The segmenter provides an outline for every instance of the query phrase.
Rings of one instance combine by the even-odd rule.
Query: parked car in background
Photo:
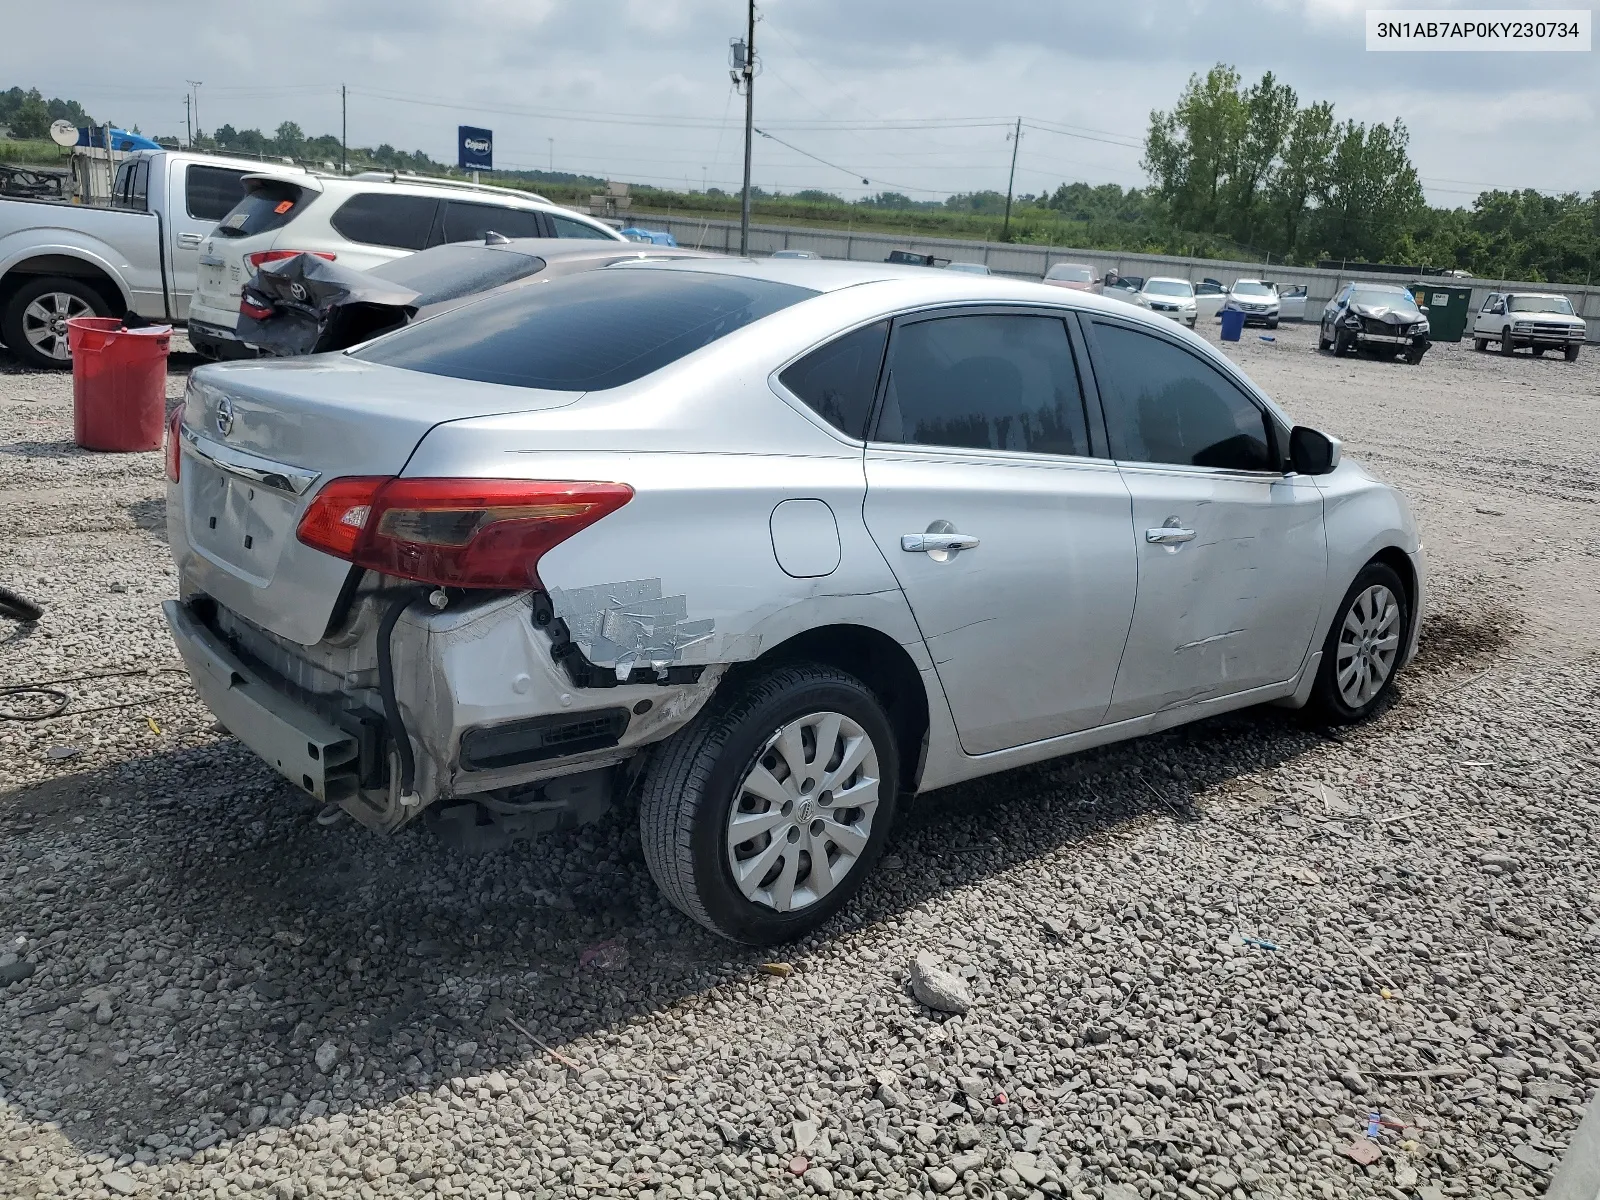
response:
[[[1075,263],[1059,262],[1048,267],[1042,281],[1053,286],[1074,290],[1089,291],[1096,291],[1098,281],[1094,271],[1089,265]]]
[[[148,320],[180,324],[189,317],[202,242],[245,194],[245,177],[280,180],[307,178],[302,168],[213,155],[162,150],[134,152],[118,165],[109,206],[78,204],[65,200],[0,198],[0,340],[21,363],[34,369],[71,366],[65,322],[72,317],[134,314]]]
[[[242,291],[237,338],[250,348],[275,357],[343,350],[412,322],[428,318],[489,294],[618,263],[713,257],[706,252],[582,239],[508,239],[492,233],[483,242],[443,244],[360,272],[311,253],[262,265]]]
[[[891,250],[884,261],[889,264],[935,267],[943,267],[949,265],[950,260],[933,255],[906,250]]]
[[[246,177],[247,193],[206,238],[199,257],[199,277],[190,318],[189,337],[196,350],[214,359],[247,353],[235,335],[242,285],[261,265],[308,252],[361,271],[438,244],[481,240],[491,231],[507,237],[574,238],[626,243],[621,234],[599,221],[560,207],[531,192],[386,172],[368,172],[348,177],[306,174],[292,179],[263,175]]]
[[[644,859],[669,902],[723,937],[763,945],[809,934],[845,903],[875,867],[902,796],[1265,702],[1314,706],[1324,722],[1371,715],[1415,651],[1425,587],[1417,530],[1403,495],[1341,456],[1338,442],[1295,422],[1213,346],[1130,305],[1024,282],[851,263],[712,259],[616,265],[486,297],[338,355],[200,367],[174,415],[165,513],[180,591],[164,612],[197,691],[225,727],[299,788],[385,832],[427,813],[492,829],[531,830],[601,814],[612,794],[636,787]]]
[[[1410,291],[1397,285],[1353,283],[1345,286],[1324,308],[1319,327],[1319,349],[1342,355],[1358,349],[1374,355],[1391,357],[1402,353],[1412,365],[1420,362],[1431,344],[1429,322]]]
[[[1567,361],[1576,361],[1586,336],[1586,323],[1575,312],[1569,299],[1560,294],[1509,292],[1489,294],[1475,317],[1472,332],[1474,349],[1484,351],[1489,342],[1498,342],[1501,354],[1512,354],[1519,347],[1529,347],[1535,356],[1541,356],[1547,349],[1563,351]]]
[[[631,242],[674,248],[678,245],[675,236],[667,231],[649,230],[638,227],[626,227],[619,230],[622,237]]]
[[[949,262],[945,269],[954,271],[980,275],[987,275],[991,274],[990,268],[984,264],[964,262]]]
[[[1172,277],[1152,277],[1145,281],[1140,292],[1142,306],[1187,326],[1192,329],[1196,326],[1197,312],[1192,284],[1188,280]]]
[[[1199,319],[1208,320],[1216,317],[1227,297],[1227,288],[1220,281],[1207,277],[1194,285],[1197,313]]]
[[[1279,314],[1281,320],[1304,321],[1308,290],[1305,285],[1295,285],[1285,290],[1279,289]]]
[[[1246,326],[1253,323],[1265,325],[1269,329],[1277,329],[1280,318],[1280,303],[1278,294],[1274,285],[1265,281],[1241,279],[1234,282],[1218,312],[1231,310],[1243,313]]]
[[[782,249],[772,253],[769,257],[781,259],[819,259],[823,256],[813,251],[797,249]]]

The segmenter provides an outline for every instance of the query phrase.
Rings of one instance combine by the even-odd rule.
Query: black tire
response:
[[[1473,347],[1475,351],[1482,352],[1486,351],[1488,343],[1488,339],[1478,337],[1474,337],[1473,342]]]
[[[641,788],[640,817],[643,852],[650,872],[667,899],[685,914],[724,938],[750,945],[769,945],[796,939],[818,928],[851,898],[875,864],[894,818],[899,759],[894,732],[877,697],[863,683],[842,671],[819,664],[801,663],[776,668],[717,697],[687,726],[662,744],[647,770]],[[729,859],[727,824],[748,773],[773,749],[773,736],[787,724],[815,712],[838,712],[856,723],[867,735],[878,759],[878,797],[864,849],[846,875],[824,896],[788,913],[747,898],[737,885]]]
[[[1580,350],[1580,346],[1574,343],[1565,347],[1564,352],[1564,357],[1567,362],[1574,362],[1578,360]]]
[[[1357,575],[1336,610],[1324,643],[1322,656],[1310,701],[1312,711],[1329,723],[1342,724],[1364,720],[1376,710],[1392,689],[1411,626],[1411,616],[1406,591],[1398,574],[1391,567],[1379,562],[1369,562]],[[1352,705],[1342,693],[1337,680],[1338,669],[1337,656],[1346,619],[1357,599],[1378,584],[1388,589],[1398,610],[1398,641],[1386,676],[1377,690],[1362,702]]]
[[[1267,321],[1265,326],[1270,330],[1276,330],[1279,326],[1279,319],[1274,318]]]
[[[26,310],[36,301],[53,294],[70,298],[62,302],[72,311],[68,315],[109,316],[111,312],[102,296],[83,281],[65,277],[41,277],[22,286],[13,296],[0,316],[0,336],[9,351],[25,366],[42,370],[71,368],[71,358],[67,350],[65,329],[50,336],[43,351],[31,341],[24,326]],[[59,345],[59,357],[51,352]],[[88,308],[86,312],[79,309],[80,304]]]
[[[1331,344],[1328,338],[1323,335],[1323,327],[1319,325],[1319,334],[1317,347],[1319,351],[1326,351],[1330,349]]]
[[[1404,357],[1406,362],[1411,365],[1419,365],[1423,360],[1425,350],[1420,348],[1413,348],[1405,352]]]
[[[43,616],[43,608],[4,587],[0,587],[0,616],[22,623],[36,622]]]
[[[1541,346],[1533,346],[1531,350],[1533,357],[1542,357],[1546,348]]]
[[[1511,334],[1510,328],[1506,327],[1502,331],[1500,339],[1499,352],[1504,355],[1510,355],[1514,353],[1515,346]]]
[[[1337,357],[1345,356],[1353,350],[1353,344],[1346,330],[1336,329],[1334,333],[1333,344],[1333,354]]]

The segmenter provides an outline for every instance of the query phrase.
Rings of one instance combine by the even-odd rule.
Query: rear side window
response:
[[[329,221],[335,230],[351,241],[408,250],[419,250],[428,246],[438,202],[434,197],[375,192],[356,194],[344,202]]]
[[[1096,321],[1095,334],[1104,368],[1101,394],[1112,454],[1117,460],[1264,472],[1278,468],[1265,412],[1220,372],[1189,352],[1161,338],[1119,326]]]
[[[515,386],[565,391],[603,390],[633,382],[742,327],[816,294],[813,290],[761,280],[681,271],[624,268],[579,274],[495,295],[395,332],[352,354],[356,359],[438,375]]]
[[[557,214],[547,214],[552,224],[557,238],[585,238],[603,240],[612,240],[607,233],[585,222]]]
[[[491,230],[509,238],[537,238],[546,236],[538,211],[486,204],[449,201],[446,205],[444,223],[444,241],[448,243],[482,240]]]
[[[247,172],[200,164],[191,164],[186,168],[185,187],[185,198],[188,215],[192,218],[210,221],[219,221],[231,212],[244,194],[243,177]]]
[[[251,236],[279,228],[286,224],[305,207],[312,195],[289,183],[267,182],[259,184],[239,201],[227,215],[223,217],[215,232],[218,236],[235,238]]]
[[[889,321],[881,321],[840,337],[795,362],[779,376],[783,385],[830,425],[852,438],[864,439],[888,336]]]
[[[875,439],[883,442],[1080,456],[1090,455],[1083,398],[1070,343],[1063,321],[1057,317],[1022,315],[969,315],[918,321],[896,329],[883,410]]]

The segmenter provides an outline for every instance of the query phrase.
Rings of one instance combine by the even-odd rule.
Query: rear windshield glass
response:
[[[353,358],[453,378],[560,391],[604,390],[633,382],[744,326],[816,294],[813,290],[763,280],[681,271],[623,268],[570,276],[492,296],[398,331],[354,353]]]
[[[251,236],[282,227],[306,206],[306,194],[297,186],[287,183],[268,182],[260,185],[240,199],[220,222],[215,231],[218,236],[236,238]]]
[[[372,269],[367,273],[417,291],[419,295],[414,303],[420,307],[481,292],[539,272],[546,264],[542,258],[510,250],[467,244],[449,244],[401,258]]]

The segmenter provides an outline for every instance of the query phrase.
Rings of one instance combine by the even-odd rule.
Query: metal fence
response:
[[[1588,341],[1600,341],[1600,286],[1555,285],[1517,281],[1384,274],[1133,253],[973,241],[753,224],[750,228],[750,250],[758,257],[783,249],[810,250],[826,258],[882,262],[892,249],[909,250],[961,262],[982,263],[998,274],[1039,280],[1050,265],[1059,262],[1083,263],[1100,275],[1110,270],[1136,276],[1170,275],[1197,283],[1209,277],[1229,286],[1237,278],[1260,278],[1275,282],[1281,289],[1297,285],[1307,286],[1307,316],[1314,320],[1321,307],[1349,281],[1405,284],[1417,281],[1473,288],[1472,311],[1476,313],[1488,291],[1515,290],[1565,294],[1588,325]],[[736,254],[739,241],[739,223],[640,213],[629,219],[642,226],[669,230],[681,245]]]

